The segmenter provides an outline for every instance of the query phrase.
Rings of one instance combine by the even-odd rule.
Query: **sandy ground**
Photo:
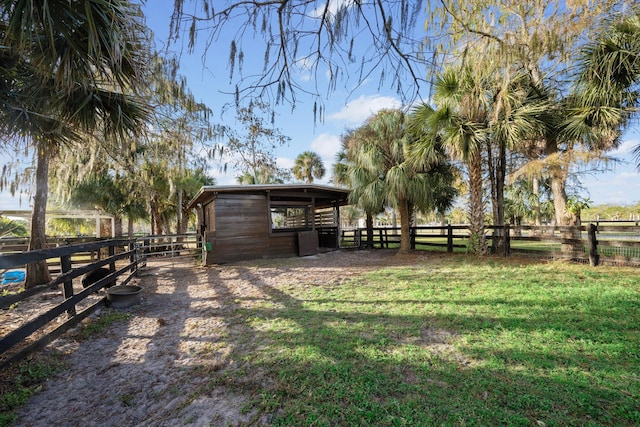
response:
[[[404,265],[423,261],[427,255],[396,256],[394,251],[375,250],[371,251],[336,251],[303,258],[248,262],[208,267],[197,266],[191,261],[174,262],[166,261],[151,261],[136,282],[144,288],[140,305],[118,310],[132,314],[129,319],[113,325],[104,333],[84,340],[78,339],[77,331],[71,331],[50,345],[48,349],[65,353],[67,368],[45,384],[42,391],[33,397],[19,412],[18,426],[86,426],[267,425],[271,415],[258,415],[251,410],[250,397],[221,386],[204,386],[213,371],[235,370],[241,367],[233,355],[244,350],[249,351],[260,343],[252,342],[250,328],[232,315],[238,306],[250,307],[258,300],[270,299],[277,305],[291,286],[316,286],[335,285],[354,275],[391,265]],[[27,317],[17,309],[12,315]],[[266,378],[263,387],[270,387]]]

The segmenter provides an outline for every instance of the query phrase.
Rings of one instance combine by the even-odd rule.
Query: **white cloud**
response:
[[[351,7],[355,3],[354,0],[329,0],[328,11],[331,17],[335,16],[340,7]],[[323,6],[315,9],[309,15],[314,18],[321,18],[324,13],[325,7],[323,1]]]
[[[341,146],[341,141],[338,135],[327,133],[322,133],[315,138],[309,145],[309,149],[301,149],[300,155],[304,151],[311,151],[316,153],[321,159],[326,171],[324,178],[319,180],[313,181],[318,184],[327,184],[332,177],[333,164],[335,163],[335,157]],[[295,164],[295,159],[284,157],[280,157],[276,160],[279,167],[291,169]]]
[[[276,158],[276,166],[280,168],[287,169],[291,169],[295,164],[295,160],[290,158],[284,157],[280,157]]]
[[[341,146],[340,137],[337,135],[324,133],[319,135],[311,142],[310,146],[311,150],[317,153],[321,158],[326,170],[326,173],[323,179],[318,181],[318,183],[327,184],[332,177],[332,172],[336,154],[340,150]]]
[[[366,96],[364,95],[346,104],[341,110],[336,113],[330,114],[327,118],[334,121],[342,121],[346,125],[351,125],[360,124],[377,112],[382,109],[391,108],[400,108],[402,104],[397,98],[377,95]]]
[[[237,184],[236,176],[239,175],[234,169],[228,168],[226,172],[217,167],[211,169],[207,174],[215,179],[215,185],[232,185]]]
[[[326,166],[327,162],[326,159],[330,159],[332,164],[335,157],[335,155],[340,149],[341,144],[340,137],[336,135],[324,133],[317,136],[311,143],[311,150],[315,152],[322,158]]]
[[[611,204],[616,205],[629,205],[640,201],[640,175],[636,172],[632,170],[626,170],[616,173],[610,173],[599,176],[587,178],[583,180],[583,186],[587,189],[589,198],[594,202],[593,205]]]

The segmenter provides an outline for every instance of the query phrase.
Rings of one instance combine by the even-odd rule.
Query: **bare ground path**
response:
[[[42,392],[33,397],[19,412],[17,426],[89,426],[268,425],[271,414],[259,414],[252,407],[252,395],[271,385],[267,373],[256,371],[247,373],[247,387],[228,388],[223,381],[216,381],[228,370],[242,369],[242,354],[262,346],[261,335],[252,329],[238,309],[249,308],[258,301],[268,300],[274,308],[298,303],[286,293],[291,286],[317,286],[334,285],[362,272],[387,266],[414,263],[422,259],[424,255],[397,257],[393,251],[345,252],[337,251],[312,257],[240,263],[206,268],[195,266],[193,262],[173,263],[169,262],[151,263],[139,279],[144,294],[141,304],[124,310],[132,315],[128,320],[116,323],[101,335],[77,341],[72,333],[54,342],[51,346],[68,354],[68,368],[47,383]]]

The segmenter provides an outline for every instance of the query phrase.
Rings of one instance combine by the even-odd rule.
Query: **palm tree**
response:
[[[316,179],[322,179],[326,172],[322,159],[319,157],[317,153],[310,151],[305,151],[297,156],[294,167],[292,169],[294,177],[307,183],[312,183]]]
[[[351,173],[355,166],[354,160],[358,152],[359,136],[356,130],[351,129],[341,136],[341,149],[336,155],[334,164],[332,181],[334,185],[339,185],[353,189],[355,187],[351,182]],[[364,193],[360,195],[349,195],[353,203],[357,203],[365,215],[365,225],[367,236],[367,245],[369,248],[373,247],[373,216],[383,210],[382,201],[378,200],[373,193]],[[373,180],[374,176],[369,179]]]
[[[505,237],[504,232],[505,218],[505,204],[504,191],[508,169],[507,160],[507,151],[514,152],[523,147],[527,141],[539,141],[544,134],[547,123],[543,119],[549,107],[548,103],[535,94],[531,89],[529,76],[523,73],[508,75],[509,70],[504,70],[498,75],[493,77],[494,96],[489,104],[490,112],[490,118],[488,125],[487,164],[490,178],[493,213],[493,221],[494,227],[492,242],[492,250],[497,253],[504,253]]]
[[[71,190],[69,202],[75,205],[85,206],[94,209],[99,208],[108,213],[114,216],[115,229],[112,234],[118,237],[122,237],[122,217],[128,194],[124,190],[120,184],[120,177],[110,175],[105,169],[92,174],[80,182]]]
[[[410,233],[411,219],[414,209],[425,210],[434,210],[438,201],[442,206],[445,195],[451,195],[450,204],[455,196],[455,192],[451,191],[453,178],[450,166],[442,161],[442,156],[432,157],[429,161],[417,162],[409,161],[407,156],[414,141],[414,135],[407,130],[406,116],[400,110],[381,110],[362,127],[355,131],[352,136],[352,164],[350,170],[350,181],[352,188],[350,199],[357,202],[368,213],[378,213],[386,204],[399,210],[400,217],[401,239],[399,253],[408,253],[411,249]]]
[[[270,184],[284,184],[286,177],[285,170],[277,168],[274,166],[266,166],[260,167],[255,171],[255,174],[249,171],[242,172],[244,173],[236,177],[237,183],[241,185]]]
[[[564,100],[562,115],[556,126],[557,130],[554,136],[559,140],[568,141],[567,146],[580,145],[583,149],[583,156],[588,160],[594,157],[601,158],[600,153],[616,147],[623,128],[627,125],[633,116],[637,116],[639,100],[637,89],[640,81],[640,9],[636,6],[634,12],[629,16],[615,16],[608,25],[609,28],[599,35],[595,40],[584,47],[578,65],[579,75],[575,82],[572,94]],[[552,185],[556,215],[562,225],[580,225],[579,211],[582,205],[567,196],[564,185],[564,180],[557,179],[559,166],[549,168],[552,173]],[[580,231],[575,227],[572,232],[567,232],[567,238],[580,239]],[[562,250],[567,251],[581,250],[579,246],[563,245]],[[640,147],[636,147],[635,152],[640,160]],[[564,166],[564,176],[568,175],[568,166]],[[559,155],[550,158],[557,164]],[[549,138],[547,142],[548,148],[553,140]]]
[[[30,244],[30,249],[40,249],[46,246],[45,225],[49,162],[61,146],[81,141],[81,135],[96,133],[107,139],[113,138],[119,140],[141,131],[147,114],[146,105],[132,95],[135,88],[141,87],[147,62],[142,54],[143,26],[139,9],[122,0],[55,0],[39,2],[0,0],[0,24],[3,30],[1,56],[0,133],[15,141],[22,139],[32,146],[37,157],[36,180]],[[27,287],[47,282],[51,279],[45,263],[27,265]]]
[[[342,139],[343,143],[342,147],[335,156],[335,161],[332,168],[332,177],[330,181],[333,185],[348,186],[349,173],[348,170],[348,161],[347,157],[346,148],[343,142],[350,137],[343,135]]]
[[[597,149],[606,149],[617,145],[619,134],[633,116],[637,116],[640,99],[637,89],[640,82],[640,7],[635,7],[635,13],[628,16],[615,16],[609,23],[606,30],[584,48],[579,65],[580,73],[572,100],[570,113],[564,124],[566,134],[576,139],[585,139],[590,146]],[[634,149],[637,165],[640,170],[640,145]]]
[[[28,235],[25,227],[23,224],[4,218],[0,215],[0,237],[22,237]]]
[[[422,134],[413,155],[419,157],[428,157],[438,144],[442,144],[452,157],[462,160],[466,167],[469,185],[469,202],[470,246],[472,251],[482,254],[486,253],[487,247],[484,226],[483,180],[482,151],[489,137],[488,125],[490,94],[481,75],[469,67],[449,67],[437,76],[434,87],[434,99],[439,108],[435,110],[425,103],[416,107],[412,113],[415,128]]]
[[[338,176],[337,177],[345,180],[351,190],[349,196],[349,200],[350,204],[355,204],[363,210],[366,216],[365,225],[367,232],[367,247],[373,248],[373,217],[384,210],[385,201],[382,189],[380,185],[379,174],[375,166],[370,168],[360,167],[358,160],[363,153],[362,148],[367,142],[367,136],[363,128],[361,128],[349,133],[347,139],[342,140],[344,156],[346,160],[346,175]]]
[[[523,220],[527,219],[539,222],[543,221],[550,221],[554,216],[554,212],[550,187],[549,180],[545,179],[537,181],[523,178],[518,178],[511,183],[506,187],[505,206],[505,215],[509,217],[512,224],[520,225]]]

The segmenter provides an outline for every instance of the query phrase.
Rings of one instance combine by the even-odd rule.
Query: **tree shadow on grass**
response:
[[[638,383],[630,376],[620,377],[626,367],[638,367],[637,358],[619,357],[608,353],[579,355],[579,349],[564,347],[512,347],[473,342],[473,334],[504,332],[523,335],[562,329],[548,311],[552,307],[538,307],[523,318],[497,318],[460,313],[435,316],[427,310],[421,312],[415,306],[439,303],[431,300],[412,299],[401,301],[379,299],[370,301],[333,298],[303,299],[282,287],[272,285],[249,268],[234,265],[234,270],[262,296],[235,299],[227,317],[228,326],[236,329],[231,358],[238,363],[218,375],[214,380],[255,395],[259,411],[276,425],[435,425],[484,424],[527,425],[543,423],[549,425],[632,425],[640,421]],[[512,304],[526,310],[526,301],[494,299],[446,301],[455,304]],[[407,305],[406,314],[391,314],[372,309],[386,304]],[[222,288],[222,292],[234,293],[213,269],[209,274],[211,283]],[[619,323],[593,320],[583,328],[616,328]],[[604,386],[600,381],[609,374],[620,376]],[[571,314],[568,307],[561,314],[570,320]],[[551,336],[551,344],[559,337]]]

